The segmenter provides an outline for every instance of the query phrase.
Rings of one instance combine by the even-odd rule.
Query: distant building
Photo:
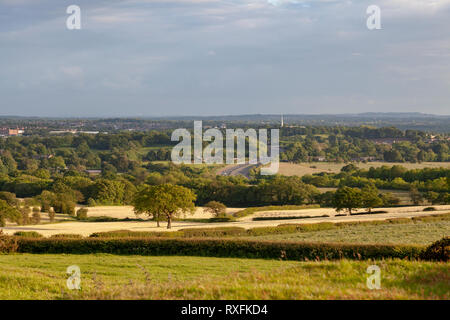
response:
[[[17,128],[13,129],[9,128],[0,128],[0,135],[5,136],[19,136],[23,134],[24,132],[24,128]]]
[[[90,175],[98,175],[102,173],[102,170],[96,169],[89,169],[85,170],[86,173]]]
[[[83,134],[90,134],[94,135],[99,134],[99,131],[79,131],[75,129],[71,130],[60,130],[50,131],[49,133],[54,135],[67,134],[78,134],[76,133]]]
[[[382,144],[391,145],[395,143],[403,142],[407,141],[411,141],[411,139],[405,138],[381,138],[379,139],[370,139],[376,144]]]

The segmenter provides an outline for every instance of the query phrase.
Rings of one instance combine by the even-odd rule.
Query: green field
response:
[[[277,234],[249,237],[250,239],[267,240],[281,240],[300,241],[323,242],[360,243],[393,244],[423,244],[428,245],[446,236],[450,235],[450,220],[442,220],[440,221],[414,222],[393,224],[389,223],[370,225],[363,225],[347,226],[335,229],[285,234]]]
[[[190,257],[156,257],[101,255],[50,255],[15,254],[0,256],[0,299],[448,299],[450,290],[450,264],[442,263],[418,262],[395,260],[373,261],[339,261],[303,262],[249,259]],[[81,291],[69,291],[66,286],[66,268],[71,265],[78,265],[81,270]],[[381,290],[369,290],[366,286],[367,266],[377,264],[381,270]]]

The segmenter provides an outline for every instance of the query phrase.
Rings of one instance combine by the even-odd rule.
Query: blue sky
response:
[[[420,112],[450,115],[450,0],[240,0],[126,0],[122,1],[48,0],[0,0],[0,115],[45,116],[143,116],[305,113],[405,112]],[[376,3],[381,9],[382,29],[370,31],[366,26],[366,7]],[[66,8],[73,4],[80,6],[82,30],[66,30]]]

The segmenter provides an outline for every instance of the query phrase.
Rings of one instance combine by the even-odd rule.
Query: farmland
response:
[[[449,265],[444,263],[417,262],[396,260],[374,261],[338,261],[304,262],[250,259],[156,256],[152,257],[132,256],[115,256],[103,254],[79,255],[46,255],[16,254],[14,255],[0,255],[0,269],[4,270],[0,276],[0,299],[331,299],[449,299]],[[81,271],[82,291],[69,291],[66,286],[66,268],[70,265],[78,265]],[[380,266],[382,274],[381,290],[369,290],[366,286],[366,268],[372,263]]]
[[[290,176],[301,176],[309,174],[313,174],[325,172],[332,173],[338,173],[347,163],[320,162],[300,163],[291,163],[281,162],[279,169],[279,174]],[[359,162],[354,164],[359,168],[364,169],[368,169],[371,167],[391,166],[398,165],[405,167],[409,170],[413,169],[432,168],[450,168],[450,162],[433,162],[411,163],[375,162]]]
[[[252,237],[252,239],[265,240],[288,241],[302,241],[325,242],[356,243],[396,244],[421,244],[428,245],[440,239],[449,234],[450,226],[450,219],[443,221],[419,222],[386,224],[366,225],[358,225],[335,229],[293,233],[287,234],[280,234]]]
[[[334,209],[328,208],[319,208],[295,210],[280,210],[256,212],[252,215],[240,218],[233,222],[223,222],[211,223],[199,222],[212,217],[212,214],[206,212],[201,208],[197,208],[196,212],[192,215],[186,215],[187,221],[179,220],[174,222],[171,229],[175,231],[184,228],[200,228],[227,227],[231,226],[242,227],[247,229],[257,227],[274,226],[284,223],[307,223],[330,222],[357,221],[382,220],[393,218],[400,218],[431,215],[437,213],[446,213],[450,208],[449,204],[444,206],[435,206],[438,211],[424,212],[425,206],[393,208],[379,208],[387,213],[350,216],[346,215],[339,215]],[[142,220],[136,220],[136,216],[130,206],[105,206],[99,207],[89,208],[91,217],[109,217],[119,219],[124,219],[129,218],[129,220],[98,222],[79,221],[59,213],[57,223],[49,223],[47,217],[43,214],[43,224],[37,225],[18,226],[14,224],[8,224],[6,227],[2,228],[5,233],[12,234],[18,231],[35,231],[45,236],[49,236],[59,234],[78,234],[86,236],[96,232],[103,232],[117,230],[148,231],[167,231],[164,227],[157,228],[155,221],[149,220],[144,216],[141,216]],[[283,220],[283,223],[278,220],[252,221],[256,217],[282,217],[287,216],[302,217],[307,216],[311,218],[303,219]],[[235,213],[240,209],[234,208],[228,208],[228,213]],[[195,218],[200,219],[197,222]]]

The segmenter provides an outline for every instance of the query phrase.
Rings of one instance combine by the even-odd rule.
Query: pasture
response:
[[[135,256],[121,256],[101,254],[80,255],[26,254],[0,255],[0,299],[448,299],[450,290],[449,265],[445,263],[437,263],[399,260],[365,261],[350,261],[346,260],[334,261],[305,262],[252,259],[156,256],[151,257]],[[369,290],[366,285],[367,266],[377,264],[381,270],[381,290]],[[67,278],[66,269],[72,265],[79,265],[81,273],[81,290],[69,290],[66,285]]]
[[[349,226],[327,230],[321,230],[306,232],[300,232],[284,234],[276,234],[248,237],[251,239],[279,241],[301,241],[324,242],[351,243],[384,244],[419,244],[428,245],[450,234],[450,219],[440,221],[433,221],[401,223],[394,223],[359,225]]]

